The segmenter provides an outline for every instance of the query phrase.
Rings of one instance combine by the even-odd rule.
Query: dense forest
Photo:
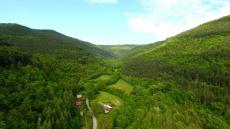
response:
[[[132,52],[132,55],[129,55],[130,59],[126,62],[123,71],[125,74],[140,77],[166,82],[172,81],[181,88],[194,94],[198,102],[197,103],[209,109],[217,114],[221,116],[225,116],[222,121],[226,121],[229,125],[229,118],[228,114],[230,106],[230,64],[230,17],[227,16],[220,19],[198,26],[198,27],[175,36],[164,41],[159,42],[156,44],[152,44],[148,45],[138,48]],[[225,128],[221,126],[217,128]],[[209,128],[216,128],[214,127],[206,127]]]
[[[83,91],[87,91],[91,87],[85,87],[79,83],[81,83],[92,75],[103,70],[104,62],[100,60],[102,53],[108,53],[90,44],[85,44],[84,42],[73,45],[68,42],[68,40],[76,40],[68,38],[67,42],[62,41],[65,45],[59,47],[56,41],[57,39],[46,34],[49,31],[43,32],[36,29],[37,33],[42,33],[38,36],[32,36],[28,39],[27,35],[32,35],[30,31],[35,31],[21,26],[4,24],[0,26],[0,61],[1,59],[0,68],[0,108],[1,106],[0,115],[0,128],[6,128],[10,129],[17,128],[25,129],[38,128],[50,129],[51,128],[81,128],[83,125],[83,121],[75,105],[76,95]],[[50,35],[56,35],[56,31],[53,34],[51,30]],[[1,27],[6,28],[7,32],[3,32],[6,31]],[[94,51],[89,51],[92,47]],[[93,53],[98,52],[98,55]],[[44,42],[41,45],[40,42]]]
[[[90,43],[69,37],[52,30],[38,30],[32,29],[16,24],[0,24],[0,128],[5,129],[74,129],[91,129],[93,122],[90,116],[94,115],[97,119],[98,129],[230,129],[230,15],[217,20],[209,22],[170,38],[164,41],[146,45],[123,45],[97,46]],[[110,113],[105,114],[102,109],[102,104],[110,104],[113,108]],[[81,107],[76,107],[75,103],[77,95],[83,95]],[[88,110],[85,101],[88,97],[93,113]]]

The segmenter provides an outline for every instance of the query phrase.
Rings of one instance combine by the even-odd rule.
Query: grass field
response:
[[[86,129],[92,129],[93,123],[92,122],[92,118],[90,114],[89,113],[85,114],[86,116],[85,115],[85,120],[86,122],[84,127],[85,127],[85,128]],[[84,128],[81,128],[83,129],[85,129]]]
[[[125,80],[119,79],[121,80],[117,81],[118,82],[110,86],[113,88],[123,91],[124,93],[128,95],[132,92],[133,88],[131,85],[124,81]]]
[[[113,105],[114,106],[121,106],[123,103],[123,101],[118,97],[109,93],[101,91],[99,95],[97,96],[95,100],[93,100],[93,102],[100,103],[100,104],[103,103],[109,103]]]
[[[99,114],[97,118],[98,120],[98,129],[112,129],[113,125],[113,123],[112,116],[109,114],[100,114],[100,116]]]
[[[111,75],[102,75],[97,78],[96,79],[96,80],[107,81],[111,79]]]
[[[104,113],[101,106],[102,103],[108,103],[112,105],[113,109],[114,110],[115,110],[121,106],[123,105],[123,101],[118,97],[114,95],[107,92],[101,91],[99,95],[91,102],[92,108],[98,121],[98,128],[101,129],[111,129],[112,127],[112,118],[110,114],[104,114]]]

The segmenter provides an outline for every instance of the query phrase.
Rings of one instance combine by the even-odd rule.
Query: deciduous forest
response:
[[[38,30],[15,24],[0,24],[0,129],[91,129],[94,123],[91,116],[95,116],[98,129],[230,129],[230,15],[217,20],[211,21],[167,39],[163,41],[145,45],[95,45],[90,43],[66,36],[53,30]],[[102,107],[109,104],[112,108],[109,113],[105,113]],[[76,100],[78,95],[82,95],[80,106],[76,106]],[[89,103],[92,110],[91,112],[87,107],[86,99],[89,99]]]

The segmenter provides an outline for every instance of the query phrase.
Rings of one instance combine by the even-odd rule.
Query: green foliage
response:
[[[226,120],[220,114],[212,112],[209,108],[203,106],[197,101],[197,97],[191,91],[187,91],[183,89],[178,87],[172,83],[168,83],[170,84],[159,82],[160,83],[153,82],[149,82],[147,87],[143,87],[143,84],[134,88],[134,92],[129,96],[123,98],[124,102],[124,106],[118,109],[114,110],[111,114],[113,117],[113,128],[128,128],[132,129],[136,128],[147,129],[145,128],[152,129],[164,129],[173,128],[177,129],[179,128],[183,129],[186,128],[190,129],[197,128],[214,128],[212,129],[226,128],[226,129],[230,127]],[[134,79],[133,77],[133,81],[142,82],[140,79]]]
[[[230,109],[229,108],[224,111],[224,116],[230,125]]]
[[[111,52],[116,56],[122,56],[126,55],[129,51],[131,51],[139,46],[137,45],[100,45],[101,48],[109,52]]]
[[[5,45],[1,44],[3,45],[0,45],[0,59],[1,61],[0,66],[3,67],[17,67],[19,65],[23,65],[27,64],[31,62],[31,57],[27,54],[19,50],[15,47],[4,44]]]
[[[53,50],[59,49],[63,49],[74,50],[74,49],[87,51],[89,53],[105,57],[109,57],[113,55],[109,52],[105,51],[90,43],[86,42],[66,36],[53,30],[37,30],[28,28],[20,25],[14,24],[0,24],[0,41],[4,41],[8,43],[13,44],[23,49],[32,52],[49,52]]]
[[[11,45],[1,44],[0,49],[0,60],[1,58],[0,72],[0,128],[7,128],[5,129],[18,128],[28,129],[35,128],[82,128],[84,120],[80,115],[80,110],[75,107],[75,98],[77,94],[83,91],[88,91],[88,87],[84,85],[80,85],[84,79],[90,77],[91,73],[99,72],[103,64],[97,57],[83,50],[74,50],[60,49],[50,53],[38,54],[33,54],[23,51],[16,47]]]
[[[229,16],[200,26],[192,30],[188,31],[176,36],[169,39],[154,46],[149,45],[149,48],[143,48],[135,55],[128,60],[123,68],[123,72],[128,75],[131,75],[139,77],[144,77],[159,80],[174,80],[178,82],[183,87],[191,89],[196,89],[190,87],[195,87],[201,89],[202,85],[207,85],[219,87],[223,87],[225,90],[222,92],[229,101],[230,97],[228,91],[229,93],[230,77],[230,69],[229,65],[230,59],[230,31]],[[209,90],[210,94],[214,94],[215,91]],[[195,82],[194,86],[190,85]],[[229,102],[226,103],[230,104]]]
[[[155,128],[204,128],[211,129],[230,128],[229,125],[228,110],[230,106],[230,89],[230,64],[229,66],[230,58],[230,16],[226,16],[226,17],[207,23],[173,37],[161,42],[140,47],[133,51],[124,59],[125,63],[123,67],[123,73],[130,76],[134,76],[137,78],[141,78],[157,80],[165,83],[161,84],[156,84],[150,85],[150,93],[157,96],[155,101],[156,105],[151,105],[158,110],[160,109],[158,118],[155,118],[153,123],[158,124],[155,126],[154,125],[148,127]],[[133,91],[133,94],[137,95],[146,90],[138,87],[138,89]],[[168,82],[171,85],[164,85]],[[136,85],[144,86],[141,83]],[[145,88],[149,87],[144,84]],[[167,114],[167,120],[165,120]],[[189,108],[193,111],[188,110]],[[189,114],[192,116],[187,116]]]
[[[207,129],[228,129],[229,127],[229,125],[228,125],[220,119],[216,117],[209,117],[207,123],[207,125],[206,123],[204,128]]]
[[[107,85],[111,85],[116,83],[120,78],[120,75],[118,74],[114,74],[111,78],[111,79],[106,82]]]
[[[46,30],[35,30],[15,24],[0,24],[0,128],[7,129],[16,128],[31,129],[36,128],[40,129],[49,128],[62,129],[66,128],[77,129],[81,129],[90,116],[86,111],[85,120],[80,115],[80,111],[86,108],[83,101],[80,108],[75,108],[76,95],[80,93],[89,98],[100,129],[193,129],[230,129],[230,79],[230,43],[230,25],[229,16],[200,26],[199,27],[158,43],[138,47],[132,46],[102,46],[104,49],[112,51],[122,58],[117,57],[110,59],[100,57],[111,57],[111,53],[100,49],[91,44],[68,37],[54,31]],[[113,105],[113,110],[108,114],[104,114],[100,104],[109,103]],[[88,126],[91,127],[92,122],[88,122]],[[125,75],[121,73],[122,69]]]
[[[111,85],[112,88],[120,90],[126,94],[127,95],[128,95],[132,92],[133,88],[132,86],[123,80],[119,79],[121,80],[118,80],[115,84]]]

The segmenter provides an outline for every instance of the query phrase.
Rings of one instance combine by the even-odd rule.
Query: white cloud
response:
[[[83,0],[89,3],[90,4],[115,4],[119,1],[115,0]]]
[[[128,24],[131,30],[135,32],[146,33],[152,33],[155,40],[162,40],[166,38],[174,35],[208,21],[219,18],[223,16],[230,15],[230,0],[138,0],[145,11],[145,12],[140,14],[130,13],[127,15],[128,19]]]

